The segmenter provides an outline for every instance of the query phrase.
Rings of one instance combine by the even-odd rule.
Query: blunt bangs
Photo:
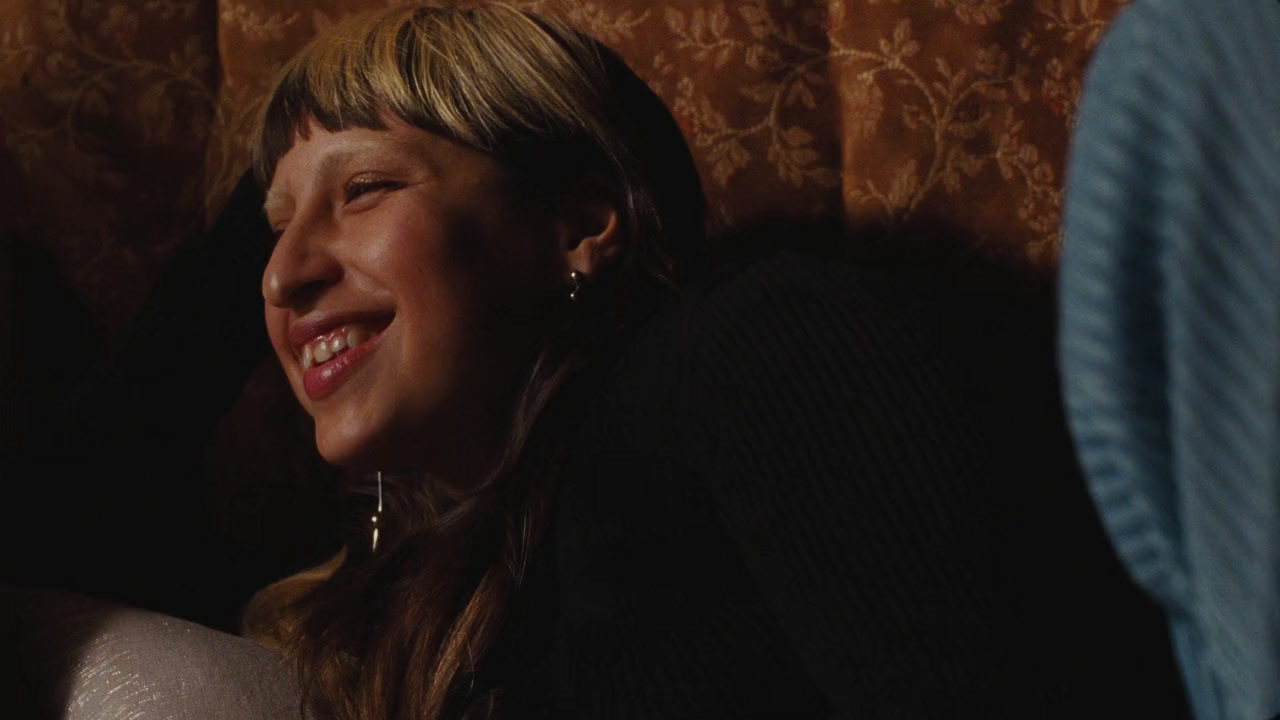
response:
[[[599,57],[584,57],[561,45],[543,19],[536,20],[508,6],[493,6],[446,14],[433,8],[410,8],[356,18],[336,31],[317,37],[286,65],[262,117],[254,164],[260,182],[269,183],[279,160],[298,136],[305,137],[310,120],[331,132],[352,128],[385,129],[385,114],[494,156],[516,169],[533,163],[525,154],[530,148],[555,146],[599,156],[603,139],[582,119],[607,102],[599,90],[609,86]]]

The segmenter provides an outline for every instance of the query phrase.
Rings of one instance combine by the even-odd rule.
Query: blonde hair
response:
[[[501,687],[476,687],[477,671],[498,632],[548,520],[555,479],[545,463],[523,463],[526,441],[539,418],[568,381],[611,343],[616,331],[643,316],[686,270],[703,263],[705,204],[695,168],[680,131],[661,101],[613,52],[566,24],[498,4],[465,9],[399,8],[354,19],[310,43],[284,69],[262,119],[254,166],[262,183],[270,182],[278,161],[313,122],[331,132],[354,127],[383,129],[388,115],[491,155],[531,194],[547,200],[573,193],[585,178],[605,192],[621,216],[625,244],[616,259],[594,279],[586,302],[567,303],[514,406],[507,446],[477,490],[459,500],[442,497],[428,482],[405,480],[389,486],[388,518],[377,556],[356,543],[320,568],[279,582],[255,595],[244,616],[245,633],[281,647],[298,661],[306,701],[322,718],[433,718],[492,714]]]

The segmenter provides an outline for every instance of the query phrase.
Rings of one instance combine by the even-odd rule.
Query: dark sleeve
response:
[[[701,322],[695,405],[698,419],[686,450],[697,475],[705,480],[722,522],[832,712],[841,717],[1074,717],[1089,704],[1087,682],[1073,670],[1080,655],[1065,645],[1059,629],[1075,625],[1068,604],[1045,602],[1046,593],[1023,580],[1036,556],[1034,548],[1010,548],[1035,542],[1012,533],[1001,509],[1007,479],[992,458],[962,381],[926,314],[866,274],[813,259],[779,255],[753,268],[724,292],[709,294]]]

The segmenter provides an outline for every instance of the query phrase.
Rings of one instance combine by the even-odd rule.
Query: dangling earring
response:
[[[371,551],[376,552],[379,538],[379,521],[383,510],[382,489],[382,471],[376,472],[377,482],[377,504],[375,512],[371,518],[372,530],[372,544]]]
[[[577,301],[580,293],[585,283],[586,275],[575,270],[570,272],[570,281],[572,285],[569,294],[570,301]]]

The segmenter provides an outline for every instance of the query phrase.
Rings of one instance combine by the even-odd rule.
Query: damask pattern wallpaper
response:
[[[1057,257],[1065,154],[1087,57],[1125,0],[517,0],[515,6],[562,16],[616,48],[669,104],[694,150],[716,219],[729,228],[762,216],[793,216],[895,227],[928,218],[956,229],[974,254],[999,257],[1035,272],[1052,271]],[[23,254],[43,258],[72,298],[84,306],[96,337],[107,343],[133,318],[164,263],[183,241],[213,219],[248,163],[251,130],[276,70],[316,32],[361,9],[387,4],[376,0],[9,0],[0,4],[0,229]],[[224,503],[215,513],[251,544],[274,532],[262,524],[285,487],[315,462],[303,430],[275,419],[296,411],[273,368],[266,362],[223,425],[209,452],[219,458],[209,480]],[[0,261],[0,303],[5,298],[5,278],[26,269]],[[15,321],[0,305],[0,331]],[[0,380],[4,374],[6,346],[0,343]]]

